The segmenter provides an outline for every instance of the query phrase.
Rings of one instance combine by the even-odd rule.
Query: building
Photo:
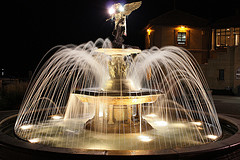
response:
[[[191,52],[201,66],[210,87],[214,91],[225,93],[233,93],[240,96],[240,51],[239,47],[240,27],[240,19],[238,15],[232,17],[226,18],[219,20],[212,24],[207,20],[185,12],[181,11],[175,9],[157,17],[150,21],[146,28],[146,48],[149,48],[153,46],[156,46],[160,48],[165,46],[172,45],[186,48],[187,50]]]

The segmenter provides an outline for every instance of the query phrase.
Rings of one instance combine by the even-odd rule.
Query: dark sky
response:
[[[57,45],[75,44],[78,45],[87,42],[91,40],[94,41],[98,38],[111,38],[111,34],[113,27],[113,23],[104,21],[108,18],[107,8],[114,2],[120,2],[123,4],[133,2],[133,0],[77,0],[20,0],[9,0],[2,6],[4,12],[1,14],[1,18],[3,29],[1,29],[1,38],[4,42],[2,46],[1,55],[0,67],[3,68],[10,74],[18,76],[26,75],[29,69],[33,71],[41,59],[48,50]],[[144,47],[144,35],[143,28],[147,25],[148,21],[174,8],[174,0],[143,0],[142,6],[128,17],[127,22],[127,27],[128,35],[125,39],[125,42],[132,45],[136,45],[143,49]],[[239,0],[218,1],[192,0],[175,0],[175,4],[176,8],[207,19],[212,21],[235,14],[239,6]]]

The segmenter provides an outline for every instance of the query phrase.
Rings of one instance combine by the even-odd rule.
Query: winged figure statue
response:
[[[142,1],[137,1],[139,2],[135,2],[126,4],[123,6],[119,3],[113,4],[109,9],[109,13],[111,16],[110,18],[105,21],[112,20],[115,22],[115,26],[113,32],[113,36],[115,36],[115,40],[113,40],[117,43],[122,44],[124,40],[123,41],[122,35],[124,34],[126,37],[126,17],[130,15],[132,12],[140,7],[142,3]]]

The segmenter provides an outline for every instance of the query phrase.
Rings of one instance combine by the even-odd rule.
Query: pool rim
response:
[[[144,156],[149,155],[166,156],[172,156],[177,155],[178,157],[182,155],[194,155],[207,154],[213,152],[219,151],[220,152],[229,149],[236,148],[240,148],[240,120],[235,118],[220,114],[218,116],[220,121],[225,121],[236,127],[238,129],[235,134],[225,139],[222,139],[218,141],[209,143],[207,144],[188,147],[180,148],[169,149],[159,150],[99,150],[81,149],[53,147],[48,146],[39,144],[33,144],[22,140],[18,138],[7,135],[0,130],[0,145],[7,147],[13,148],[17,148],[22,150],[35,151],[50,153],[61,154],[65,154],[86,155],[119,156]],[[17,116],[17,113],[10,113],[0,118],[0,127],[3,122],[8,120]]]

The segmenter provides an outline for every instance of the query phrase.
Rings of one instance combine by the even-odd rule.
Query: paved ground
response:
[[[220,96],[214,95],[213,97],[215,105],[217,112],[223,114],[240,119],[240,97],[228,96]]]

